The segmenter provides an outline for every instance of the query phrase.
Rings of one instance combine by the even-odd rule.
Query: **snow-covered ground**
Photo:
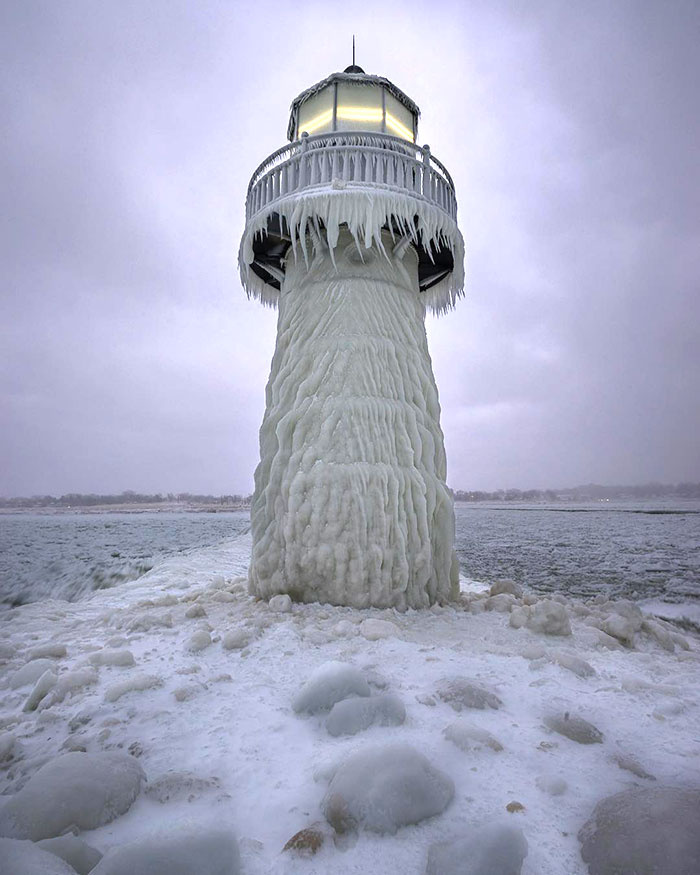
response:
[[[172,558],[138,580],[73,603],[43,600],[2,614],[0,746],[2,788],[9,800],[43,764],[70,750],[119,751],[136,757],[148,779],[130,809],[103,826],[82,832],[80,837],[102,852],[154,834],[182,835],[188,828],[230,830],[238,839],[243,874],[277,873],[425,873],[430,845],[462,836],[467,828],[504,820],[522,829],[529,848],[521,871],[527,875],[575,875],[586,872],[577,835],[599,799],[633,786],[700,787],[700,652],[697,639],[663,624],[640,627],[636,609],[562,599],[558,607],[533,594],[489,596],[464,586],[460,605],[406,613],[306,605],[257,602],[247,595],[245,577],[251,550],[248,534],[216,547]],[[366,830],[326,839],[317,854],[308,858],[282,848],[295,833],[323,819],[321,806],[335,768],[352,752],[398,743],[412,746],[455,783],[454,797],[442,813],[385,835]],[[406,706],[404,724],[375,725],[354,735],[330,735],[324,713],[309,714],[292,706],[309,676],[328,661],[340,661],[359,669],[373,695],[393,694]],[[602,743],[581,744],[549,728],[567,713],[591,722],[603,735]],[[485,691],[485,708],[455,709],[454,679],[466,679]],[[41,676],[47,691],[34,710],[23,710]],[[47,661],[24,669],[33,656]],[[548,634],[565,631],[568,614],[572,635]]]

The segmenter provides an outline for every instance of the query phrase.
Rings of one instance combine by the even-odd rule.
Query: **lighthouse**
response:
[[[240,278],[249,296],[278,309],[277,337],[267,389],[251,515],[253,545],[249,575],[249,592],[263,599],[286,592],[295,601],[405,610],[451,601],[458,593],[458,565],[454,550],[454,507],[446,481],[446,460],[438,397],[425,332],[425,312],[445,313],[463,292],[463,241],[458,229],[455,190],[449,172],[426,145],[417,145],[419,106],[387,78],[368,74],[354,64],[303,91],[291,104],[287,144],[270,155],[253,173],[246,199],[246,222],[239,253]]]

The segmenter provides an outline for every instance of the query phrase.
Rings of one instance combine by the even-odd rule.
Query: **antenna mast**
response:
[[[352,63],[354,67],[355,65],[355,36],[353,33],[352,47],[353,45],[352,52]]]

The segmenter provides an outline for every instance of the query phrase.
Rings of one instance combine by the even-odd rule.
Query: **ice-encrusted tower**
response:
[[[426,341],[425,310],[441,313],[451,308],[463,289],[463,242],[456,223],[456,200],[452,177],[426,146],[415,145],[419,107],[387,78],[367,74],[355,64],[305,90],[292,103],[287,145],[270,155],[253,174],[246,199],[246,223],[239,254],[240,275],[248,295],[279,308],[277,341],[268,384],[252,510],[253,549],[249,577],[251,593],[263,598],[287,592],[293,599],[363,607],[420,608],[456,597],[459,570],[453,548],[454,518],[452,497],[446,485],[446,462],[437,391]]]

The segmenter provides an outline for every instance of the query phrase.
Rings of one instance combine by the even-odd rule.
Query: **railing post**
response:
[[[303,131],[301,138],[301,153],[299,167],[299,191],[307,186],[307,166],[306,157],[308,145],[308,133]]]
[[[423,146],[423,169],[422,192],[423,196],[430,199],[430,174],[431,170],[430,165],[430,148],[427,144]]]

